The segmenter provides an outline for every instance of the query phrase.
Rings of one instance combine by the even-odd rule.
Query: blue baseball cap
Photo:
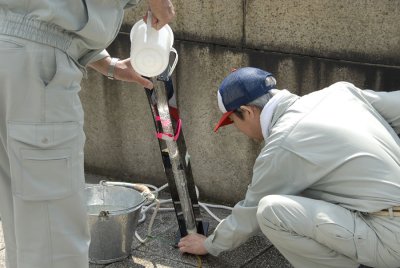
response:
[[[244,67],[234,71],[223,80],[218,90],[218,105],[223,115],[214,129],[215,133],[220,127],[233,123],[229,117],[232,113],[243,105],[245,105],[264,95],[276,86],[276,81],[272,74],[261,69],[250,67]]]

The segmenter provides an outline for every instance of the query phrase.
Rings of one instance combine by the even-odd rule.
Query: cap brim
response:
[[[217,125],[215,126],[214,131],[215,132],[217,132],[218,129],[223,126],[228,125],[233,123],[233,121],[228,117],[235,111],[231,111],[224,113],[222,117],[220,119]]]

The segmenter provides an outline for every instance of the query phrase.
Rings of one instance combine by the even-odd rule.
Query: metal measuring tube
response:
[[[186,224],[188,234],[197,233],[197,230],[195,218],[190,197],[184,168],[182,164],[185,159],[181,159],[176,141],[172,140],[165,140],[167,147],[176,186],[184,219]],[[157,105],[157,109],[162,122],[172,122],[169,111],[168,102],[166,91],[164,87],[163,79],[169,79],[169,77],[163,77],[162,75],[155,81],[153,80],[156,101]],[[172,134],[170,135],[175,136],[172,123],[167,124],[161,124],[164,133]]]

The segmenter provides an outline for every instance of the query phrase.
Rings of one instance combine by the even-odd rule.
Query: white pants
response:
[[[0,211],[6,246],[6,262],[8,268],[88,268],[88,250],[90,238],[87,222],[84,189],[83,150],[85,137],[83,131],[83,112],[78,95],[82,73],[76,65],[61,51],[48,46],[13,37],[0,35]]]
[[[324,201],[314,200],[298,196],[278,195],[269,195],[260,201],[257,213],[257,218],[262,231],[273,244],[295,268],[321,268],[325,267],[340,268],[355,268],[362,264],[376,268],[385,267],[400,268],[400,217],[377,217],[364,215],[350,211],[344,208]]]

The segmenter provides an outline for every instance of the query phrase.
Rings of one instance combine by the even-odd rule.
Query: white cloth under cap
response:
[[[222,97],[219,90],[218,90],[217,94],[218,100],[218,106],[220,110],[222,113],[226,113],[227,111],[223,103]]]
[[[260,120],[262,132],[264,139],[265,140],[269,135],[270,128],[270,124],[272,119],[273,113],[276,107],[284,97],[290,95],[291,93],[287,90],[286,89],[282,90],[275,89],[271,89],[270,93],[273,95],[273,96],[264,107],[260,115]]]

